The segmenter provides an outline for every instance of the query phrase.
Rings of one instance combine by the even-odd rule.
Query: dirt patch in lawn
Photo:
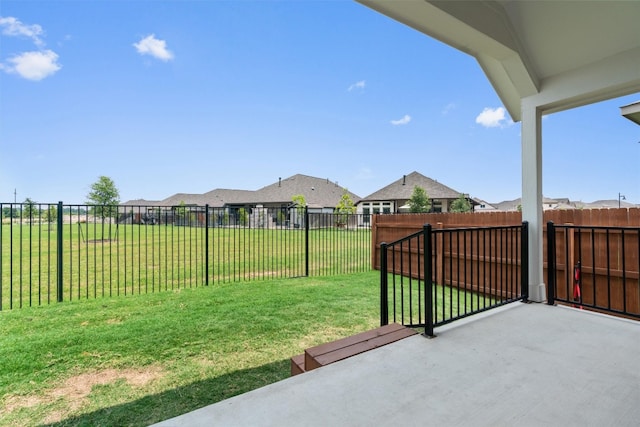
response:
[[[163,371],[155,366],[143,369],[109,369],[81,374],[68,378],[59,386],[50,390],[39,396],[10,396],[6,397],[0,410],[0,415],[7,415],[17,410],[25,408],[31,408],[55,402],[61,399],[64,400],[66,408],[49,413],[44,422],[51,423],[61,421],[84,405],[94,386],[107,385],[123,380],[132,388],[144,387],[152,381],[163,376]]]

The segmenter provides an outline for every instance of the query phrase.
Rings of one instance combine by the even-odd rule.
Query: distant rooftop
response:
[[[407,200],[411,198],[413,191],[416,186],[423,188],[431,199],[455,199],[459,197],[461,193],[439,182],[414,171],[407,175],[405,175],[396,181],[365,197],[363,200]]]

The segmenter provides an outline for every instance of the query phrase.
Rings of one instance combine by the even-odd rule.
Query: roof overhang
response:
[[[621,113],[623,116],[639,125],[640,125],[640,100],[639,102],[633,103],[626,106],[621,107]]]
[[[560,111],[640,91],[640,39],[637,28],[640,21],[640,2],[610,1],[588,1],[446,0],[356,0],[361,3],[389,17],[475,57],[514,121],[521,121],[523,100],[528,98],[545,113]]]

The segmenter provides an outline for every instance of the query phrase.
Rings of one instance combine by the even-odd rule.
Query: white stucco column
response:
[[[530,301],[542,302],[546,300],[546,292],[543,277],[543,224],[542,159],[541,112],[533,102],[527,102],[526,98],[522,103],[521,137],[522,141],[522,220],[529,222],[529,297]]]

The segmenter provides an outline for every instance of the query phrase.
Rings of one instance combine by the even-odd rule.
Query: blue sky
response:
[[[34,1],[3,0],[0,6],[0,202],[22,201],[84,203],[91,184],[102,174],[115,180],[122,201],[140,198],[158,201],[178,192],[203,193],[216,188],[257,189],[298,173],[330,179],[363,197],[415,170],[460,191],[493,203],[521,197],[520,123],[513,123],[474,59],[354,2],[344,1]],[[632,203],[640,203],[640,127],[621,117],[619,107],[640,100],[640,93],[545,117],[543,122],[544,196],[586,201],[617,199],[620,192]]]

